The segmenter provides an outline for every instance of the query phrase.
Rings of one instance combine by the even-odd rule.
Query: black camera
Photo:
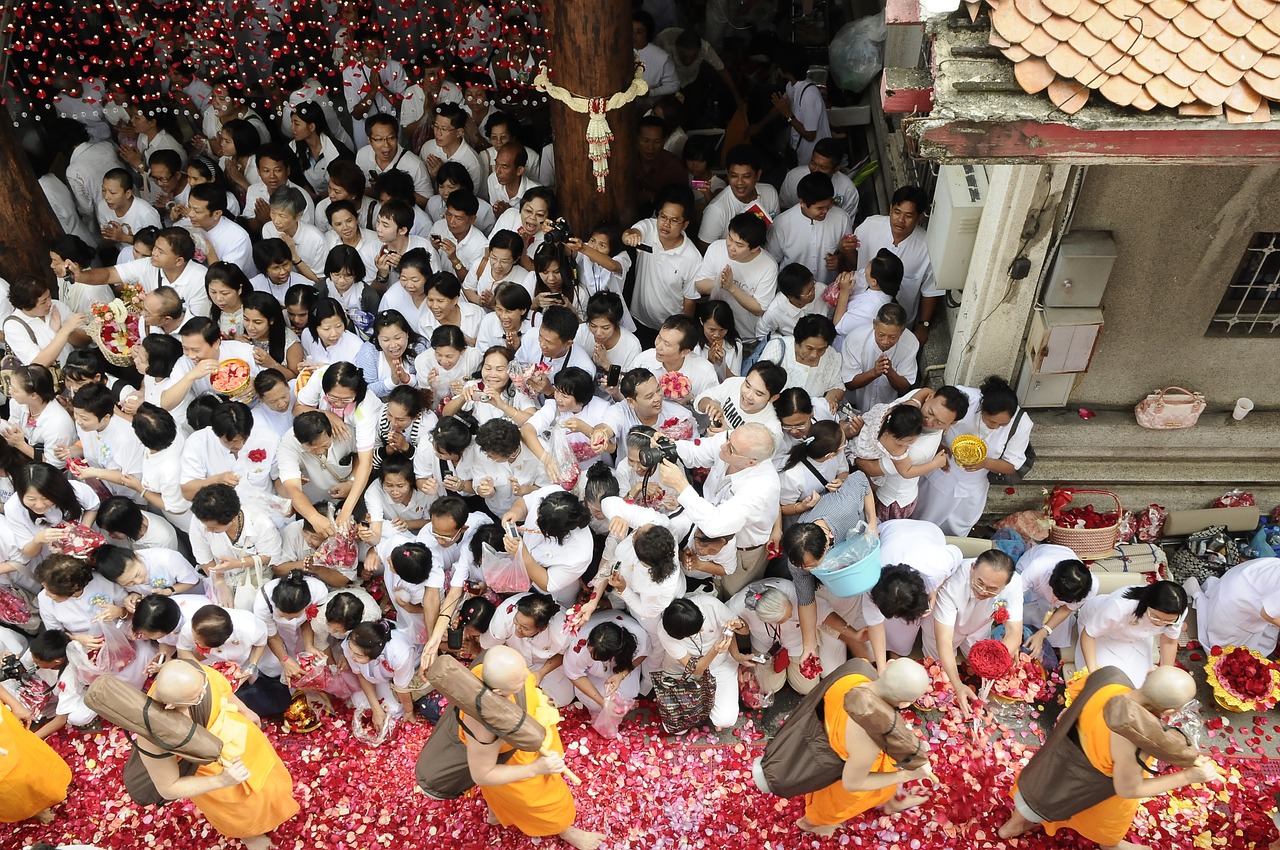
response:
[[[646,469],[656,469],[665,459],[675,463],[679,463],[678,451],[674,441],[666,437],[657,437],[656,445],[646,446],[639,450],[639,463]]]
[[[24,681],[30,677],[30,674],[22,664],[17,656],[11,654],[6,656],[0,663],[0,682],[14,680]]]
[[[547,243],[555,245],[562,245],[570,239],[573,235],[566,219],[561,218],[553,222],[549,230],[546,231],[544,238]]]

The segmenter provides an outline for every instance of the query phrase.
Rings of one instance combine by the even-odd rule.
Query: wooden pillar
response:
[[[52,280],[52,273],[49,268],[48,243],[54,237],[62,234],[62,230],[35,176],[12,123],[7,116],[0,116],[0,186],[4,187],[0,194],[0,275],[10,281],[25,273]]]
[[[634,77],[634,54],[632,45],[631,8],[630,0],[559,0],[545,4],[551,51],[551,82],[583,97],[608,97],[629,87]],[[586,142],[587,115],[575,112],[554,99],[550,102],[554,138],[556,189],[573,232],[585,239],[588,229],[603,219],[617,219],[625,228],[635,220],[634,183],[635,131],[639,108],[635,103],[607,115],[613,136],[605,193],[597,192]]]

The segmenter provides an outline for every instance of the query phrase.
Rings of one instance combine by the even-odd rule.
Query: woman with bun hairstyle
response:
[[[962,435],[974,435],[985,441],[988,450],[985,459],[972,466],[961,466],[951,456],[947,464],[920,479],[917,503],[911,518],[935,523],[948,535],[966,537],[981,517],[988,498],[990,473],[1006,474],[1014,472],[1026,461],[1033,422],[1019,406],[1016,393],[1005,379],[991,375],[978,388],[958,387],[969,400],[968,413],[946,430],[942,440],[950,457],[953,440]]]
[[[357,710],[369,708],[371,712],[371,723],[376,728],[381,728],[389,711],[392,717],[403,717],[419,723],[408,688],[417,667],[418,653],[409,641],[406,630],[394,628],[386,619],[373,622],[363,622],[353,628],[343,647],[344,654],[360,685],[360,692],[353,696],[352,701]]]
[[[293,569],[285,576],[268,581],[255,597],[253,609],[255,614],[264,625],[268,636],[268,648],[280,661],[286,681],[296,678],[303,670],[296,659],[299,654],[319,655],[312,633],[310,608],[318,609],[328,595],[328,587],[318,578],[304,574],[301,569]]]

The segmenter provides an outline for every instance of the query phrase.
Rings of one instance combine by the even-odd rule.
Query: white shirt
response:
[[[306,498],[312,503],[329,499],[329,490],[351,476],[353,460],[341,463],[353,454],[355,447],[354,435],[349,434],[343,441],[334,436],[324,458],[314,455],[299,443],[291,431],[280,438],[277,455],[277,466],[278,478],[280,482],[297,481]]]
[[[235,340],[220,340],[218,343],[216,357],[221,362],[234,359],[242,360],[248,364],[251,378],[255,378],[261,370],[253,355],[254,347],[246,342]],[[203,377],[195,380],[192,385],[193,394],[198,395],[212,392],[211,377]]]
[[[504,282],[514,282],[520,284],[532,295],[535,284],[535,277],[534,273],[523,268],[517,264],[512,266],[511,270],[499,282],[493,279],[491,264],[485,263],[484,269],[477,274],[478,262],[468,273],[463,281],[463,289],[475,292],[479,296],[496,289],[498,285]]]
[[[1057,564],[1063,561],[1080,561],[1079,557],[1069,547],[1052,544],[1042,543],[1033,546],[1025,552],[1017,562],[1017,570],[1022,577],[1027,600],[1034,597],[1042,603],[1038,608],[1045,610],[1062,606],[1071,611],[1077,611],[1091,598],[1097,594],[1100,584],[1097,576],[1092,576],[1092,586],[1086,598],[1077,602],[1067,603],[1056,598],[1050,586],[1050,579]],[[1042,622],[1033,622],[1028,624],[1038,628]]]
[[[1197,599],[1199,632],[1205,646],[1247,645],[1252,649],[1264,651],[1268,637],[1275,646],[1276,626],[1264,620],[1263,615],[1275,619],[1280,618],[1280,558],[1258,558],[1241,563],[1230,569],[1217,581],[1209,580],[1204,595]]]
[[[841,238],[851,231],[850,220],[843,210],[833,207],[820,222],[807,217],[799,204],[780,214],[768,231],[766,248],[776,261],[779,267],[792,263],[798,263],[813,271],[816,283],[826,285],[835,279],[836,271],[826,267],[826,256],[837,251]]]
[[[935,623],[953,626],[953,649],[964,647],[966,650],[978,641],[989,638],[994,625],[993,616],[997,607],[1005,607],[1009,613],[1006,628],[1020,627],[1023,619],[1023,585],[1021,576],[1015,573],[998,595],[985,599],[978,598],[973,592],[971,570],[973,559],[964,561],[944,582],[938,591],[932,614]]]
[[[398,629],[392,632],[390,639],[379,656],[364,664],[357,664],[352,657],[350,642],[345,640],[342,645],[343,652],[352,670],[372,684],[390,684],[402,689],[409,685],[417,668],[418,650],[407,636]]]
[[[1025,460],[1033,423],[1030,416],[1025,413],[1019,418],[1016,434],[1012,428],[1013,421],[994,429],[988,428],[982,418],[980,389],[961,386],[960,390],[969,398],[969,408],[965,416],[947,429],[943,436],[943,441],[949,449],[956,437],[966,434],[978,436],[987,443],[988,458],[1000,458],[1018,468]],[[989,480],[986,469],[969,471],[952,462],[948,470],[933,470],[928,475],[932,482],[947,481],[955,495],[968,496],[986,492]]]
[[[804,139],[794,125],[789,123],[790,145],[797,153],[797,161],[807,163],[811,158],[813,150],[817,142],[832,135],[826,112],[826,103],[821,91],[816,83],[806,79],[796,82],[788,82],[785,88],[786,97],[790,102],[795,120],[806,129],[815,132],[813,140]]]
[[[64,324],[72,313],[67,305],[54,298],[49,314],[44,317],[33,317],[16,310],[9,316],[5,318],[0,326],[4,331],[5,343],[11,353],[23,364],[30,365],[44,348],[48,346],[57,337],[57,332],[50,325],[49,318],[55,310]],[[55,361],[60,365],[64,365],[71,349],[70,345],[64,345]],[[15,324],[21,324],[23,328],[15,327]]]
[[[857,271],[855,277],[856,281],[855,286],[847,303],[846,311],[836,326],[837,334],[836,348],[839,352],[843,347],[843,340],[850,334],[870,326],[882,307],[895,299],[880,290],[866,288],[865,277],[865,268]],[[859,283],[863,286],[859,290]]]
[[[371,522],[381,522],[397,519],[404,521],[415,521],[428,519],[428,510],[432,502],[432,498],[415,488],[411,490],[408,505],[402,505],[394,501],[383,489],[382,481],[378,479],[366,492],[365,499]]]
[[[357,60],[348,62],[341,70],[343,90],[348,113],[372,91],[371,79],[375,73],[380,78],[382,90],[375,96],[368,114],[381,113],[396,115],[396,110],[389,100],[386,93],[401,94],[409,87],[405,70],[397,61],[388,59],[372,67]],[[353,119],[353,141],[360,147],[368,142],[363,120]]]
[[[663,322],[672,315],[682,313],[684,293],[689,285],[698,279],[696,275],[702,262],[702,256],[692,239],[685,233],[676,248],[664,249],[659,239],[656,217],[635,222],[632,228],[640,232],[640,243],[653,247],[652,253],[641,252],[637,253],[635,286],[632,298],[631,311],[636,321],[652,329],[659,329]]]
[[[277,578],[266,583],[254,597],[253,614],[261,621],[269,637],[281,634],[295,639],[301,625],[309,621],[305,616],[289,619],[281,617],[272,600],[272,595],[283,579]],[[305,581],[310,598],[308,605],[318,605],[323,602],[328,594],[327,588],[323,581],[313,576],[306,576]]]
[[[1122,587],[1111,593],[1092,597],[1082,606],[1078,613],[1081,634],[1087,633],[1100,642],[1131,643],[1145,642],[1145,646],[1149,647],[1157,635],[1178,641],[1186,612],[1173,624],[1162,627],[1155,624],[1146,616],[1134,619],[1138,602],[1123,596],[1132,588]],[[1081,665],[1085,661],[1080,657]]]
[[[376,261],[384,246],[377,237],[376,232],[361,227],[359,231],[360,241],[354,246],[365,267],[365,281],[372,280],[378,273]],[[324,232],[324,255],[326,261],[332,249],[343,243],[337,232],[327,228]],[[312,267],[313,271],[319,276],[323,274],[324,264],[318,267]],[[295,272],[290,276],[303,277]]]
[[[686,283],[683,297],[695,301],[699,296],[696,287],[696,281],[711,280],[714,284],[711,295],[712,299],[726,302],[733,313],[740,337],[746,341],[758,338],[757,325],[758,317],[740,304],[737,299],[720,289],[719,280],[724,267],[730,268],[735,284],[756,300],[762,310],[768,309],[776,294],[778,264],[763,248],[757,252],[756,256],[744,263],[730,259],[725,240],[720,239],[709,245],[694,279]]]
[[[72,151],[66,170],[66,178],[80,216],[86,225],[97,227],[97,207],[101,197],[101,186],[104,175],[111,169],[125,167],[118,156],[116,147],[109,140],[83,142]]]
[[[757,335],[762,339],[772,335],[793,335],[796,323],[802,316],[820,313],[826,314],[825,304],[820,297],[816,297],[808,304],[803,307],[796,307],[786,295],[779,291],[757,323]]]
[[[163,516],[147,511],[144,515],[145,528],[142,534],[137,540],[133,541],[129,547],[138,552],[154,549],[169,550],[176,550],[180,545],[175,528]]]
[[[219,260],[235,264],[250,278],[256,276],[258,272],[252,258],[252,243],[247,232],[224,214],[213,228],[204,231]]]
[[[16,493],[7,499],[4,505],[3,520],[10,528],[14,540],[20,545],[25,545],[42,528],[57,525],[66,519],[61,509],[53,505],[37,521],[33,520],[27,508],[22,505],[20,497]],[[79,481],[70,481],[83,515],[91,511],[97,511],[100,505],[100,499],[89,486]],[[48,547],[44,546],[38,554],[29,559],[17,553],[14,557],[25,563],[29,562],[37,564],[48,554]]]
[[[143,595],[150,595],[160,590],[171,589],[180,584],[200,585],[202,578],[189,561],[178,552],[170,549],[156,547],[136,551],[135,556],[141,561],[147,572],[148,580],[143,584],[129,586],[125,588],[128,592]]]
[[[428,199],[432,194],[432,184],[426,167],[422,159],[406,148],[400,146],[386,167],[382,167],[377,164],[375,153],[371,145],[366,145],[356,152],[356,163],[365,173],[370,186],[375,176],[379,176],[393,170],[403,171],[413,179],[414,193]]]
[[[654,100],[664,95],[672,94],[680,89],[680,84],[671,55],[656,43],[650,42],[635,52],[636,59],[644,65],[643,79],[648,85],[647,97]]]
[[[635,537],[633,533],[620,542],[617,547],[617,572],[626,582],[625,589],[612,591],[611,596],[621,600],[631,614],[653,632],[658,631],[663,613],[671,602],[685,595],[685,576],[677,560],[668,576],[660,581],[655,581],[651,576],[649,567],[641,563],[635,551]]]
[[[186,441],[180,429],[174,443],[166,449],[156,452],[148,450],[144,452],[141,481],[145,489],[156,493],[160,496],[166,511],[175,514],[182,514],[190,509],[191,503],[181,493],[181,469]]]
[[[691,394],[696,397],[715,388],[720,382],[714,366],[703,358],[691,352],[687,355],[679,368],[674,371],[684,374],[690,380]],[[642,368],[648,369],[655,377],[659,378],[668,373],[668,369],[658,361],[656,352],[652,347],[645,350],[635,357],[631,364],[631,369]]]
[[[849,335],[843,347],[841,379],[846,383],[850,382],[855,376],[872,368],[881,355],[888,355],[894,370],[911,384],[915,382],[917,375],[917,356],[919,349],[919,341],[911,331],[904,330],[899,339],[888,351],[882,351],[877,344],[873,327],[867,327]],[[890,384],[887,376],[880,375],[864,386],[853,391],[853,404],[859,411],[866,411],[876,404],[892,402],[898,398],[898,391]]]
[[[589,636],[596,627],[604,623],[611,622],[630,633],[634,637],[636,644],[635,659],[649,656],[651,640],[645,628],[625,613],[612,610],[605,610],[594,613],[580,630],[576,640],[572,640],[565,651],[563,668],[565,675],[571,682],[586,678],[599,690],[607,679],[617,671],[614,661],[603,662],[595,660],[591,655],[588,643]]]
[[[106,606],[122,604],[126,595],[125,589],[96,573],[78,596],[55,602],[45,590],[41,590],[37,599],[40,616],[46,629],[59,629],[75,634],[93,632],[95,619]]]
[[[798,361],[795,355],[795,339],[790,336],[781,336],[768,341],[759,359],[773,361],[787,372],[787,387],[802,387],[813,397],[820,397],[832,390],[843,388],[841,354],[829,346],[816,366],[809,366]],[[774,303],[784,299],[780,296]]]
[[[363,349],[368,344],[351,331],[345,331],[333,345],[327,346],[309,329],[303,332],[300,341],[303,348],[305,360],[310,363],[319,363],[330,364],[340,362],[356,363]]]
[[[147,203],[135,196],[132,200],[128,209],[121,213],[117,213],[107,206],[105,200],[101,200],[97,205],[98,221],[101,227],[114,223],[120,224],[126,233],[133,234],[148,226],[153,226],[159,228],[163,226],[158,213]]]
[[[710,470],[703,489],[704,496],[699,496],[691,486],[679,495],[679,502],[708,537],[717,537],[736,534],[736,547],[743,549],[756,547],[768,541],[778,510],[780,487],[777,471],[767,459],[732,475],[727,474],[727,467],[719,456],[721,446],[728,439],[729,431],[698,441],[681,441],[676,444],[681,461],[688,468],[706,467]]]
[[[264,492],[270,492],[279,437],[255,421],[249,436],[236,456],[231,454],[209,427],[197,430],[187,438],[183,450],[180,476],[182,483],[206,479],[229,472],[239,476],[241,485],[249,485]]]
[[[447,155],[437,142],[433,139],[424,144],[420,151],[421,158],[424,162],[431,156],[435,156],[444,162],[457,162],[463,165],[472,179],[473,184],[477,192],[483,192],[486,183],[484,171],[475,152],[464,140],[452,155]]]
[[[315,227],[306,223],[305,219],[311,216],[304,212],[304,220],[298,222],[293,241],[298,257],[318,275],[323,274],[328,251],[324,235]],[[280,233],[272,221],[268,221],[262,226],[262,239],[280,238]]]
[[[89,245],[94,245],[99,238],[84,221],[81,217],[71,189],[54,174],[44,174],[38,181],[53,212],[65,234],[76,236]]]
[[[65,468],[66,462],[55,455],[54,450],[57,446],[71,447],[78,441],[77,429],[70,415],[56,400],[47,404],[40,414],[31,418],[29,408],[10,398],[9,407],[9,417],[4,432],[10,427],[20,429],[27,443],[32,446],[44,444],[44,453],[32,460],[45,462],[59,469]]]
[[[143,447],[134,434],[130,424],[118,416],[111,416],[102,431],[89,431],[76,426],[83,449],[84,460],[90,465],[102,469],[118,470],[133,476],[140,476],[142,469]]]
[[[496,218],[490,205],[481,201],[479,205],[475,226],[488,237],[495,228]],[[444,217],[445,199],[438,194],[434,194],[427,202],[424,215],[432,222],[440,220]]]
[[[526,192],[540,185],[530,178],[528,169],[517,183],[514,194],[506,187],[499,183],[496,174],[490,174],[486,181],[487,198],[491,204],[501,201],[506,203],[510,206],[518,207]],[[531,163],[535,160],[531,156],[527,162]],[[530,168],[527,163],[526,169]]]
[[[857,188],[849,177],[839,170],[831,178],[836,193],[835,205],[844,211],[852,222],[856,220],[859,207],[859,193]],[[790,208],[798,203],[797,190],[799,181],[810,172],[808,162],[791,169],[787,174],[779,191],[779,195],[782,209]]]
[[[722,191],[713,199],[704,212],[698,235],[699,242],[707,244],[726,238],[729,223],[735,216],[753,207],[757,207],[764,211],[770,221],[776,218],[779,210],[779,202],[776,188],[760,180],[756,186],[757,198],[744,204],[729,190]]]
[[[258,647],[265,647],[269,636],[264,625],[251,611],[224,607],[232,622],[232,633],[222,646],[210,649],[203,663],[231,662],[243,668],[248,664],[254,650]],[[262,653],[258,663],[260,674],[270,677],[280,676],[282,669],[274,654],[267,650]],[[182,631],[178,641],[178,650],[196,653],[196,643],[190,619],[181,626]]]
[[[654,427],[674,439],[692,439],[696,426],[693,416],[689,409],[672,401],[664,399]],[[624,446],[627,434],[635,427],[641,424],[631,404],[625,399],[611,405],[599,424],[608,427],[614,434],[620,450],[625,451]]]
[[[798,617],[799,607],[795,586],[791,580],[780,578],[767,578],[752,583],[741,589],[726,602],[727,607],[738,618],[742,619],[750,628],[752,651],[767,653],[776,639],[794,660],[802,658],[803,640]],[[775,589],[785,594],[792,604],[792,618],[778,623],[765,623],[756,612],[746,605],[747,596],[762,593],[767,589]],[[820,624],[834,611],[825,597],[819,595],[816,599],[817,612],[816,621]]]
[[[780,423],[772,404],[766,403],[762,409],[753,413],[748,412],[742,407],[741,394],[746,378],[740,376],[727,379],[715,388],[699,394],[694,403],[695,411],[703,401],[708,399],[718,403],[722,407],[726,424],[732,429],[749,422],[759,423],[767,427],[774,434],[775,444],[781,441],[782,432]]]
[[[488,241],[480,230],[472,226],[466,235],[460,240],[450,232],[446,221],[442,218],[434,223],[430,230],[430,235],[455,243],[457,260],[463,267],[464,271],[460,274],[454,267],[443,247],[437,248],[433,246],[431,250],[433,258],[433,268],[439,271],[448,272],[460,277],[460,280],[465,278],[467,269],[475,268],[488,250]]]
[[[348,411],[338,411],[332,408],[324,394],[322,387],[324,370],[318,370],[298,394],[298,403],[303,405],[339,415],[355,434],[357,452],[372,451],[378,444],[377,427],[383,411],[383,405],[373,392],[367,392],[363,401]]]
[[[941,296],[946,293],[938,289],[927,248],[925,228],[919,226],[899,244],[894,244],[888,216],[870,216],[857,227],[855,234],[859,241],[858,256],[859,264],[864,267],[869,260],[875,257],[881,248],[887,248],[901,259],[904,267],[904,276],[897,300],[907,312],[907,329],[915,324],[921,298]]]
[[[205,287],[207,268],[193,260],[185,264],[179,276],[171,281],[165,273],[154,265],[148,256],[114,266],[122,282],[141,286],[146,293],[154,292],[161,285],[172,287],[182,299],[189,316],[210,316],[212,305]]]
[[[565,627],[565,612],[561,611],[554,615],[542,631],[531,637],[521,637],[515,633],[515,619],[518,603],[531,594],[521,593],[508,598],[498,606],[491,620],[488,631],[481,635],[480,642],[483,648],[505,645],[519,652],[532,672],[539,670],[551,659],[564,653],[573,640],[573,636]]]
[[[703,613],[703,625],[697,633],[679,640],[672,637],[661,627],[658,631],[659,642],[666,654],[664,670],[669,673],[680,673],[683,669],[680,662],[687,657],[698,660],[706,656],[720,639],[724,637],[724,627],[736,617],[725,604],[711,594],[695,593],[688,596]],[[725,652],[717,655],[710,665],[709,671],[715,672],[738,665],[730,653]]]
[[[964,558],[957,547],[946,543],[945,535],[933,524],[915,520],[901,519],[879,523],[879,538],[881,542],[881,564],[906,564],[922,576],[926,593],[933,594],[959,568]],[[878,625],[886,619],[869,594],[863,597],[863,615],[868,625]]]
[[[521,345],[516,354],[516,361],[524,363],[546,363],[549,367],[549,374],[552,380],[566,367],[576,366],[586,371],[588,375],[594,375],[595,367],[589,352],[575,344],[571,345],[566,353],[560,357],[550,358],[543,354],[536,332],[522,335]]]

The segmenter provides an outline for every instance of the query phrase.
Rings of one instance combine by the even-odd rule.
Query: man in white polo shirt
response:
[[[101,186],[102,198],[97,207],[98,221],[103,239],[121,245],[131,244],[135,233],[148,226],[160,228],[162,224],[158,212],[147,203],[135,197],[135,181],[131,173],[123,168],[115,168],[104,174]]]
[[[768,230],[767,249],[780,267],[795,262],[813,271],[816,282],[822,285],[831,284],[841,267],[852,268],[856,255],[853,240],[842,240],[851,230],[850,220],[844,211],[835,205],[833,183],[825,174],[813,173],[802,177],[797,188],[799,203],[781,214]]]
[[[270,220],[264,224],[262,231],[263,239],[279,238],[291,247],[295,269],[312,280],[320,280],[324,274],[324,266],[328,251],[325,238],[318,228],[305,222],[303,218],[307,211],[305,194],[294,185],[286,185],[274,191],[269,198]]]
[[[892,197],[889,216],[870,216],[855,229],[859,263],[876,256],[881,248],[887,248],[901,259],[904,269],[903,280],[897,300],[906,310],[906,325],[923,345],[945,294],[938,289],[927,248],[925,230],[917,225],[927,209],[927,197],[918,186],[899,187]]]
[[[191,223],[203,231],[215,256],[209,258],[210,262],[219,261],[230,262],[237,266],[252,280],[258,273],[252,257],[252,243],[248,233],[227,216],[227,193],[216,185],[209,183],[192,187],[188,201],[188,212]]]
[[[356,163],[367,176],[366,193],[372,195],[372,189],[377,177],[392,170],[399,170],[409,175],[413,179],[415,202],[420,206],[425,205],[432,192],[432,184],[426,166],[419,157],[399,143],[400,125],[392,115],[384,113],[376,113],[363,122],[370,142],[356,152]]]
[[[92,269],[82,269],[70,261],[66,266],[76,282],[94,285],[110,285],[117,290],[122,283],[140,286],[147,294],[162,286],[167,286],[176,291],[192,314],[208,315],[211,307],[204,283],[206,267],[193,261],[195,245],[190,233],[182,227],[163,228],[157,235],[151,256],[139,258],[113,267]]]
[[[876,404],[891,402],[907,392],[914,385],[918,372],[916,360],[920,345],[915,336],[905,333],[906,323],[905,310],[897,303],[888,303],[881,308],[871,326],[854,331],[846,338],[842,349],[843,365],[841,376],[853,397],[853,404],[859,411],[866,411]]]
[[[487,182],[487,196],[491,203],[494,215],[499,216],[512,206],[519,206],[520,200],[529,189],[539,185],[526,174],[528,159],[528,151],[522,144],[511,142],[498,149],[494,158],[493,173],[489,175]]]
[[[726,179],[729,191],[721,191],[704,211],[697,241],[704,249],[713,242],[726,237],[731,219],[743,212],[751,211],[764,216],[766,226],[777,216],[779,208],[778,192],[769,184],[760,182],[763,166],[763,157],[759,150],[750,144],[735,146],[726,156]]]
[[[635,286],[630,310],[637,323],[655,333],[669,316],[683,312],[683,292],[695,278],[703,257],[686,231],[694,210],[694,198],[688,186],[671,186],[661,191],[656,200],[657,216],[637,222],[623,234],[624,244],[641,250],[637,253]]]
[[[766,223],[752,212],[740,213],[731,220],[726,238],[714,242],[709,246],[693,282],[685,288],[683,309],[686,315],[693,315],[697,299],[708,296],[726,302],[733,312],[739,336],[744,340],[757,340],[757,321],[768,308],[776,294],[778,264],[763,248],[766,237]]]
[[[785,177],[779,190],[779,195],[782,209],[788,209],[798,202],[796,190],[800,179],[809,173],[822,173],[831,178],[835,192],[836,206],[844,210],[852,223],[857,220],[860,199],[858,190],[851,179],[839,170],[843,154],[843,140],[828,138],[817,142],[809,160],[790,170]]]

